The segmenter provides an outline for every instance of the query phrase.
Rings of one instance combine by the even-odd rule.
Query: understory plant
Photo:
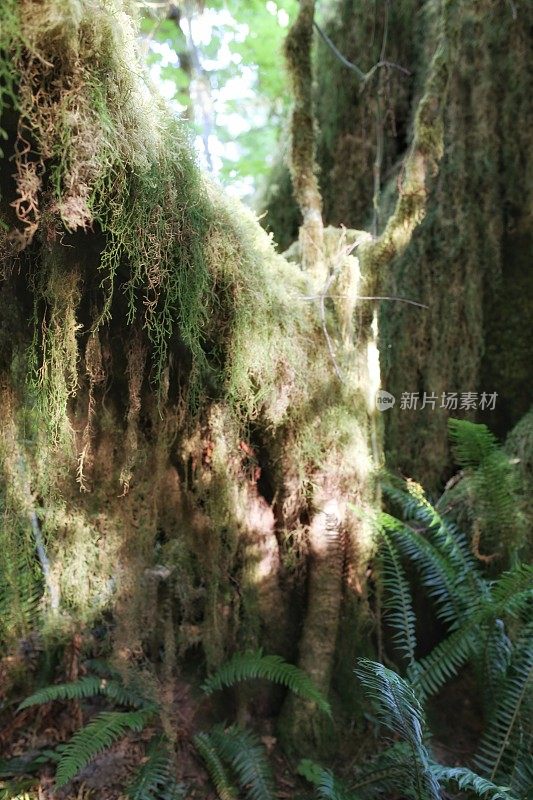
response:
[[[54,750],[46,750],[30,761],[13,759],[0,766],[0,778],[4,775],[11,777],[35,771],[48,762],[55,763],[55,786],[60,789],[77,777],[92,760],[127,735],[143,732],[148,738],[145,760],[125,789],[128,800],[181,800],[185,788],[174,779],[172,744],[161,729],[160,718],[164,711],[160,704],[146,695],[138,685],[126,686],[118,673],[104,661],[90,660],[86,662],[88,674],[74,681],[46,686],[19,703],[19,711],[57,701],[80,703],[99,696],[122,708],[103,711],[92,716],[87,723],[77,730],[67,743],[58,745]],[[266,750],[256,733],[235,724],[215,724],[208,731],[199,732],[192,736],[192,744],[207,770],[221,800],[237,799],[242,791],[248,800],[274,800],[274,782]],[[329,704],[302,670],[276,655],[265,655],[260,651],[237,653],[205,681],[202,687],[205,696],[224,688],[231,688],[244,681],[263,679],[282,685],[298,696],[314,703],[323,713],[332,714]],[[17,795],[10,793],[5,796],[10,800]]]
[[[368,795],[390,797],[390,792],[417,800],[437,800],[445,789],[495,799],[530,797],[533,789],[533,772],[530,755],[533,740],[531,675],[533,664],[533,626],[530,618],[533,601],[533,569],[520,561],[524,527],[516,502],[513,466],[486,427],[465,421],[450,420],[450,436],[461,471],[435,504],[429,501],[420,485],[387,477],[384,489],[391,505],[401,511],[401,517],[383,512],[377,518],[379,591],[383,594],[384,616],[394,657],[399,663],[398,673],[374,661],[360,661],[356,673],[376,708],[379,721],[393,736],[393,742],[366,768],[342,782],[331,772],[306,759],[300,765],[300,772],[315,786],[318,796],[332,800],[357,800]],[[432,757],[424,705],[468,664],[475,677],[484,710],[484,727],[471,768],[442,766]],[[408,570],[408,564],[428,596],[436,617],[447,633],[426,656],[418,658],[417,619]],[[481,548],[493,550],[489,556],[481,552]],[[463,531],[457,521],[465,522]]]
[[[533,772],[529,755],[533,738],[531,676],[533,661],[533,626],[531,619],[533,568],[521,562],[523,527],[515,505],[512,467],[485,426],[455,420],[449,423],[455,452],[462,471],[434,504],[417,483],[388,478],[384,486],[390,505],[402,514],[380,513],[376,521],[378,593],[382,600],[385,639],[389,653],[382,652],[384,663],[398,662],[396,670],[375,661],[360,659],[355,673],[373,706],[381,731],[387,731],[388,743],[375,758],[340,778],[308,758],[301,761],[297,772],[313,785],[317,797],[333,800],[363,800],[367,797],[400,797],[415,800],[439,800],[453,792],[495,800],[523,800],[533,790]],[[78,775],[92,759],[128,733],[144,731],[147,736],[146,759],[126,790],[130,800],[174,800],[186,795],[173,776],[173,748],[159,720],[163,710],[153,697],[145,697],[136,685],[125,685],[118,674],[99,661],[88,661],[88,674],[75,681],[42,688],[21,703],[20,709],[59,700],[82,702],[99,695],[113,702],[115,708],[94,715],[66,743],[36,759],[34,767],[46,760],[56,762],[56,784],[59,788]],[[191,743],[207,770],[220,800],[274,800],[275,784],[268,754],[258,734],[230,721],[190,734]],[[483,704],[484,726],[472,763],[462,766],[441,764],[433,754],[425,707],[428,701],[452,678],[460,678],[465,666],[475,678]],[[331,707],[304,671],[277,656],[257,651],[236,654],[203,681],[204,696],[257,679],[275,682],[331,717]],[[429,654],[419,657],[418,623],[410,576],[415,573],[445,634]],[[502,520],[503,541],[498,543],[494,520]],[[482,552],[490,547],[497,556],[492,559]]]
[[[18,711],[59,701],[74,703],[81,712],[81,703],[99,696],[112,702],[113,708],[95,714],[75,732],[68,742],[60,744],[54,749],[45,749],[37,757],[18,764],[16,758],[0,765],[0,776],[16,776],[18,772],[30,773],[50,762],[55,764],[55,784],[57,788],[64,787],[98,756],[129,734],[149,730],[148,742],[145,760],[125,789],[126,797],[130,800],[179,800],[184,797],[183,787],[174,780],[170,742],[160,731],[157,723],[161,710],[160,705],[137,685],[126,686],[121,677],[108,663],[90,659],[86,664],[88,674],[74,681],[46,686],[33,694],[20,703]],[[5,795],[10,798],[17,795]]]

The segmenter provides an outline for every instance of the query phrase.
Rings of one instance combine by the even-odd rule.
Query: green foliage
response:
[[[130,691],[118,682],[95,676],[85,676],[77,681],[61,684],[52,685],[39,690],[20,703],[19,710],[35,705],[61,700],[82,700],[100,694],[111,698],[123,705],[141,706],[145,703],[134,691]]]
[[[141,766],[127,790],[126,794],[129,800],[185,800],[184,787],[176,783],[172,771],[167,744],[164,737],[155,736],[150,743],[147,752],[147,760]]]
[[[29,498],[25,470],[14,437],[14,432],[6,395],[2,395],[2,403],[5,407],[0,410],[0,501],[0,648],[15,641],[29,637],[40,618],[39,604],[43,593],[43,578],[36,555],[36,543],[32,535],[32,526],[28,504]]]
[[[362,770],[344,787],[330,771],[307,759],[300,763],[298,771],[316,787],[318,797],[330,800],[358,800],[387,792],[387,796],[399,794],[411,800],[440,800],[443,789],[450,788],[467,791],[471,794],[492,800],[518,800],[509,789],[495,784],[465,767],[451,767],[440,765],[433,760],[425,744],[427,732],[424,713],[409,683],[395,673],[378,663],[361,659],[356,673],[363,684],[376,709],[380,720],[400,741],[390,746],[378,755],[369,766]]]
[[[322,767],[310,759],[302,759],[298,766],[298,773],[316,787],[317,796],[326,800],[357,800],[354,796],[348,793],[344,786],[334,775],[331,771]]]
[[[81,701],[97,695],[102,695],[121,705],[132,706],[134,710],[126,711],[105,711],[92,718],[86,725],[76,732],[66,744],[58,747],[56,753],[57,758],[56,781],[57,786],[62,786],[70,780],[97,755],[111,746],[129,731],[139,732],[158,714],[159,708],[134,687],[125,687],[118,679],[118,674],[103,661],[86,662],[96,671],[114,676],[110,679],[99,675],[87,675],[76,681],[44,687],[21,702],[18,711],[58,700],[70,700]],[[164,766],[160,748],[158,756],[151,748],[146,768],[139,772],[138,779],[131,790],[140,792],[132,800],[161,800],[177,797],[177,787],[173,787],[168,767],[168,755],[165,756]],[[166,784],[167,796],[156,794],[161,787],[162,772],[167,773]]]
[[[0,800],[37,800],[37,796],[35,792],[36,787],[33,781],[27,779],[6,783],[0,782]]]
[[[409,770],[404,774],[405,789],[409,788],[419,800],[439,800],[440,795],[437,783],[430,770],[430,759],[424,742],[425,730],[425,721],[423,711],[410,685],[397,674],[378,663],[361,658],[356,672],[368,695],[373,699],[379,718],[386,727],[397,735],[409,746],[410,754]]]
[[[436,779],[443,788],[449,788],[472,792],[478,796],[490,800],[512,800],[507,788],[497,786],[491,782],[481,777],[467,768],[459,767],[449,767],[436,764],[431,764],[431,771]]]
[[[36,692],[21,702],[18,708],[19,711],[34,705],[38,705],[47,703],[58,700],[82,700],[100,693],[103,685],[106,682],[96,676],[86,676],[74,682],[48,686]]]
[[[380,515],[381,549],[383,564],[383,584],[395,643],[408,661],[407,674],[420,701],[436,692],[468,662],[473,665],[484,701],[487,721],[476,763],[485,777],[510,786],[515,792],[532,786],[525,755],[530,749],[532,740],[531,711],[531,674],[533,646],[533,628],[527,621],[533,601],[533,567],[518,563],[495,577],[492,566],[473,558],[470,548],[475,551],[477,544],[462,533],[447,513],[440,514],[438,506],[449,508],[449,494],[432,506],[418,485],[408,481],[403,489],[394,481],[385,487],[392,502],[401,508],[405,520],[399,520],[387,514]],[[492,484],[498,483],[498,490],[493,493],[494,519],[516,502],[508,462],[485,427],[454,421],[451,426],[455,452],[464,470],[469,470],[484,465],[490,467],[476,473],[476,497],[490,498]],[[448,635],[425,657],[418,661],[410,656],[415,651],[413,614],[409,588],[402,569],[401,558],[408,558],[415,566],[440,618],[448,628]],[[457,774],[466,787],[469,776]]]
[[[466,497],[472,524],[476,526],[480,542],[490,555],[505,558],[512,563],[524,542],[525,527],[517,501],[518,479],[516,469],[503,449],[499,447],[496,439],[485,425],[472,423],[466,420],[452,419],[448,423],[453,452],[458,465],[465,470],[463,493]]]
[[[192,739],[198,752],[205,764],[220,800],[236,800],[237,796],[237,791],[227,773],[227,771],[208,733],[199,733]]]
[[[233,725],[227,728],[223,726],[216,726],[212,728],[209,734],[210,741],[224,762],[229,764],[239,783],[245,792],[248,800],[273,800],[274,792],[272,775],[264,747],[254,733]]]
[[[219,142],[232,144],[222,150],[220,176],[224,185],[239,186],[242,194],[251,195],[265,173],[265,165],[269,165],[276,150],[279,133],[290,99],[286,90],[284,70],[279,67],[283,64],[282,45],[289,19],[297,10],[296,0],[277,0],[274,14],[259,0],[250,0],[245,4],[235,0],[223,3],[210,3],[208,10],[190,7],[182,15],[182,25],[189,14],[209,30],[209,42],[195,42],[195,54],[176,19],[161,19],[168,9],[149,10],[151,17],[143,20],[143,31],[154,41],[168,45],[177,56],[177,63],[159,68],[160,78],[176,87],[174,98],[186,107],[195,132],[202,135],[206,109],[195,108],[196,57],[201,62],[203,90],[210,100],[213,133]],[[163,59],[158,48],[150,47],[149,62],[157,64]],[[241,102],[244,93],[247,103]]]
[[[394,547],[384,528],[382,528],[381,533],[383,544],[381,551],[382,581],[387,590],[384,607],[387,614],[387,622],[395,631],[394,640],[399,651],[406,659],[409,666],[413,665],[415,659],[416,641],[416,618],[413,608],[410,590],[404,570],[398,553]]]
[[[60,787],[65,785],[97,755],[114,744],[119,739],[130,731],[139,732],[152,720],[157,710],[156,706],[125,712],[116,711],[103,712],[95,717],[85,726],[74,734],[62,750],[56,773],[56,785]]]
[[[531,681],[533,669],[533,623],[530,622],[525,628],[519,641],[513,649],[510,661],[505,672],[505,679],[500,683],[480,746],[476,762],[478,766],[493,779],[500,775],[508,776],[521,771],[518,762],[529,758],[533,742],[533,705],[531,693]]]
[[[384,792],[394,793],[395,789],[403,782],[405,773],[409,771],[412,755],[409,745],[403,741],[389,746],[372,759],[370,765],[357,769],[355,779],[350,785],[352,789],[357,791],[359,797],[371,797],[382,794]]]
[[[290,689],[293,693],[313,702],[326,714],[331,714],[330,705],[305,673],[297,667],[284,661],[282,657],[275,655],[263,655],[262,651],[255,651],[241,654],[237,653],[204,682],[203,689],[208,695],[219,689],[233,686],[237,683],[252,679],[265,679],[283,685]]]
[[[254,733],[233,725],[229,727],[215,726],[207,733],[200,734],[193,739],[198,751],[204,761],[221,800],[235,800],[233,778],[244,788],[250,800],[269,800],[274,796],[273,782],[266,752]],[[305,672],[275,655],[265,655],[260,651],[236,654],[205,681],[202,688],[209,695],[218,690],[235,685],[243,681],[258,679],[268,680],[285,686],[296,695],[311,701],[326,714],[331,715],[329,703],[316,688]]]
[[[421,660],[413,673],[415,684],[422,694],[432,694],[438,691],[447,680],[457,674],[459,668],[475,655],[480,655],[484,649],[486,654],[490,655],[487,645],[488,638],[493,636],[494,631],[500,631],[500,616],[515,616],[529,606],[533,598],[532,582],[533,576],[533,569],[524,564],[504,574],[491,585],[489,595],[480,599],[470,608],[470,615],[464,623],[433,649],[427,657]],[[496,664],[488,664],[492,671],[499,669],[498,660]],[[498,652],[495,659],[499,659]]]
[[[88,675],[74,682],[52,685],[41,689],[21,702],[19,710],[32,706],[59,700],[82,700],[99,694],[108,697],[121,705],[127,705],[135,707],[141,707],[146,705],[147,701],[134,690],[124,687],[119,681]]]

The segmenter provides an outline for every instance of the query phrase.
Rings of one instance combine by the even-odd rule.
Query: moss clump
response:
[[[119,661],[139,664],[147,658],[162,684],[170,679],[176,660],[200,647],[206,663],[214,667],[237,645],[270,643],[296,650],[289,640],[307,616],[304,585],[310,553],[309,524],[328,485],[344,511],[335,564],[335,582],[353,592],[339,565],[348,562],[351,575],[363,575],[372,544],[346,510],[349,499],[363,507],[373,502],[371,441],[374,428],[367,355],[376,345],[371,316],[353,294],[365,282],[340,236],[331,246],[333,289],[345,299],[324,299],[324,315],[302,270],[275,253],[271,240],[248,211],[222,196],[199,172],[186,134],[148,88],[137,53],[135,24],[122,0],[9,1],[0,7],[0,71],[16,75],[1,97],[12,105],[1,110],[14,167],[2,168],[2,280],[17,312],[6,318],[9,329],[0,339],[0,377],[10,394],[9,431],[28,468],[27,508],[37,510],[59,607],[52,609],[22,506],[2,484],[4,516],[0,530],[0,558],[11,562],[4,574],[15,575],[17,562],[12,531],[24,530],[24,557],[31,561],[41,609],[32,624],[47,635],[64,637],[108,619],[110,647]],[[2,450],[1,464],[11,482],[9,452]],[[11,627],[15,638],[24,629],[24,619]],[[32,318],[30,331],[20,324]]]

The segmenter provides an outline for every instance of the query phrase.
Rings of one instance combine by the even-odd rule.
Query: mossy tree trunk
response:
[[[360,72],[346,66],[323,38],[317,35],[316,112],[319,130],[317,158],[325,224],[372,230],[376,223],[382,246],[373,249],[367,271],[375,281],[367,294],[411,300],[429,307],[423,308],[394,299],[383,300],[380,311],[380,342],[383,387],[396,395],[396,406],[385,413],[385,447],[389,465],[435,489],[450,474],[446,427],[449,415],[477,417],[502,436],[527,412],[530,402],[533,293],[527,260],[531,251],[531,122],[533,115],[530,82],[532,5],[527,2],[459,2],[407,0],[364,5],[353,0],[330,1],[319,21],[330,41]],[[286,176],[279,165],[266,196],[266,224],[285,248],[296,235],[297,216]],[[498,393],[495,411],[461,408],[461,392]],[[402,392],[420,394],[418,411],[399,409]],[[441,409],[442,393],[458,392],[458,408]],[[425,392],[437,398],[436,408],[419,409]],[[392,65],[373,69],[382,60]]]
[[[209,671],[236,650],[260,646],[296,661],[300,634],[300,661],[326,692],[330,689],[341,619],[371,619],[365,577],[373,540],[364,516],[377,502],[373,474],[380,463],[380,436],[372,401],[379,382],[375,314],[356,298],[367,278],[353,252],[368,236],[330,228],[321,231],[322,268],[313,276],[277,254],[251,213],[223,196],[199,173],[186,136],[145,83],[137,53],[135,27],[125,2],[6,1],[0,9],[0,125],[5,138],[1,163],[1,226],[0,447],[1,669],[5,694],[29,680],[23,640],[48,650],[75,639],[77,649],[151,671],[171,719],[178,710],[173,689],[176,676],[199,662]],[[364,625],[344,627],[341,646],[353,658],[368,644],[357,639]],[[312,723],[305,734],[315,743],[321,732]],[[335,300],[326,298],[324,278]]]

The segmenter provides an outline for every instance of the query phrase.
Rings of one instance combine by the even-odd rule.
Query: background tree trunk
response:
[[[371,269],[375,282],[369,294],[406,298],[428,305],[427,310],[390,299],[380,303],[380,346],[383,386],[397,397],[396,406],[384,415],[386,429],[385,446],[389,465],[435,489],[450,474],[446,426],[448,415],[477,417],[502,436],[527,412],[530,402],[532,343],[529,334],[533,311],[533,287],[526,261],[531,250],[531,166],[526,155],[531,147],[532,99],[529,90],[531,3],[452,3],[409,0],[368,4],[342,0],[329,3],[320,24],[338,51],[368,77],[364,80],[341,60],[321,36],[317,37],[316,113],[320,132],[317,155],[325,224],[386,231],[402,200],[406,213],[411,202],[421,215],[416,231],[407,233],[401,247],[387,253],[380,270]],[[287,180],[278,164],[266,196],[266,224],[284,248],[294,238],[297,219]],[[495,411],[438,410],[444,392],[477,392],[498,393]],[[435,58],[442,60],[442,85],[427,111],[440,114],[428,127],[420,117],[420,101],[426,92],[428,76]],[[415,146],[438,157],[413,193],[406,169]],[[398,405],[403,392],[437,395],[437,409],[401,410]],[[379,60],[393,63],[372,71]]]

